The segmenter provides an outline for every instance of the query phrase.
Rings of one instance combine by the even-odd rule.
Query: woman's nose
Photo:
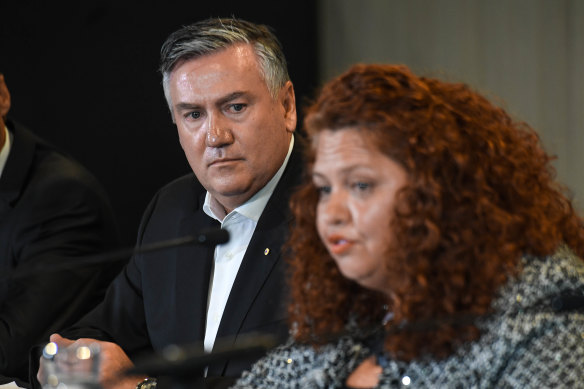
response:
[[[343,191],[339,191],[333,190],[319,208],[320,217],[322,217],[327,224],[340,224],[348,221],[349,213],[347,205],[347,198]]]

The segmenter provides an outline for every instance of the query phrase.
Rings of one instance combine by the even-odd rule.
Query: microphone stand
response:
[[[44,272],[53,272],[86,266],[98,265],[113,262],[126,261],[133,255],[147,253],[177,247],[189,245],[196,245],[213,246],[224,243],[229,242],[229,234],[227,230],[214,228],[199,231],[199,232],[193,235],[176,238],[168,240],[146,244],[136,247],[125,248],[104,253],[80,257],[76,257],[74,261],[65,260],[60,262],[40,263],[34,266],[22,269],[17,268],[10,272],[0,279],[7,278],[16,279]]]

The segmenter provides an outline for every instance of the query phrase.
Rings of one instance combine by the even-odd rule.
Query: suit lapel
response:
[[[281,258],[280,249],[287,234],[287,221],[284,215],[280,215],[278,225],[267,229],[265,223],[261,227],[259,223],[247,249],[230,293],[217,334],[217,339],[238,334],[242,324],[249,310],[274,266]]]
[[[246,252],[230,293],[217,334],[217,339],[238,334],[247,314],[274,267],[281,260],[281,248],[288,234],[290,218],[288,210],[288,202],[293,186],[297,184],[300,176],[300,157],[296,151],[291,156],[287,167],[260,218]]]
[[[173,306],[176,326],[176,336],[180,343],[194,343],[203,342],[205,331],[205,324],[210,274],[213,258],[214,248],[197,245],[191,245],[178,250],[176,262],[176,281],[174,285],[176,293],[176,301],[181,303]],[[219,227],[219,223],[209,217],[199,208],[194,214],[183,219],[180,228],[181,236],[191,235],[203,229],[213,227]],[[184,302],[189,302],[185,307]]]

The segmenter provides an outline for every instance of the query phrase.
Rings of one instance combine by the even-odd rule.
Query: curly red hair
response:
[[[314,147],[307,147],[307,178],[301,188],[294,194],[291,205],[296,220],[288,244],[290,250],[292,301],[289,310],[293,331],[297,339],[319,344],[329,334],[342,331],[353,317],[363,326],[377,325],[387,308],[394,313],[394,322],[415,321],[459,314],[481,315],[487,313],[498,288],[512,275],[518,273],[521,255],[545,256],[553,253],[562,244],[568,244],[580,257],[584,256],[584,229],[582,220],[575,212],[563,189],[554,180],[555,174],[550,162],[552,158],[540,147],[538,136],[527,124],[513,121],[508,114],[463,84],[454,84],[415,75],[403,66],[377,65],[357,65],[324,86],[317,100],[307,111],[304,124],[309,139],[314,141],[322,129],[342,130],[348,127],[355,128],[374,139],[379,150],[402,165],[408,173],[409,182],[399,195],[394,215],[388,215],[397,243],[387,258],[386,265],[394,276],[387,281],[393,292],[389,298],[344,278],[318,237],[315,223],[318,194],[310,179],[311,170],[315,159]],[[480,334],[473,325],[453,327],[447,325],[420,333],[397,332],[385,339],[386,350],[403,359],[413,359],[426,352],[438,356],[447,356],[459,342],[474,339]]]

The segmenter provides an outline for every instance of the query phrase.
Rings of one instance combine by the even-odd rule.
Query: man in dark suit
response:
[[[46,143],[18,124],[5,118],[10,107],[10,95],[3,76],[0,73],[0,383],[16,380],[23,386],[28,379],[28,360],[30,347],[46,339],[49,335],[58,329],[72,324],[102,300],[107,287],[122,265],[105,267],[83,266],[83,257],[116,247],[118,240],[113,214],[105,194],[93,176],[81,166]],[[70,264],[67,268],[57,267],[64,264]]]
[[[300,176],[300,162],[293,135],[296,125],[295,95],[279,42],[267,27],[233,19],[210,19],[182,28],[169,36],[162,49],[161,67],[164,90],[183,150],[194,173],[178,179],[160,190],[145,212],[138,235],[138,245],[189,235],[213,225],[230,231],[231,241],[214,249],[203,247],[182,247],[159,252],[134,256],[126,268],[114,282],[103,303],[74,327],[62,334],[72,339],[87,338],[99,339],[102,351],[101,384],[106,388],[135,388],[140,381],[136,378],[123,379],[115,375],[122,369],[132,365],[131,359],[142,352],[159,351],[171,344],[199,344],[207,351],[212,351],[216,339],[231,337],[234,347],[245,333],[259,332],[273,334],[283,341],[287,336],[285,279],[281,247],[286,238],[289,220],[288,199]],[[205,374],[209,377],[236,377],[256,359],[258,355],[240,360],[233,359],[208,366]],[[72,340],[56,335],[50,339],[62,346],[71,345]],[[150,380],[138,386],[152,386]],[[87,343],[88,339],[80,339],[77,344]]]

